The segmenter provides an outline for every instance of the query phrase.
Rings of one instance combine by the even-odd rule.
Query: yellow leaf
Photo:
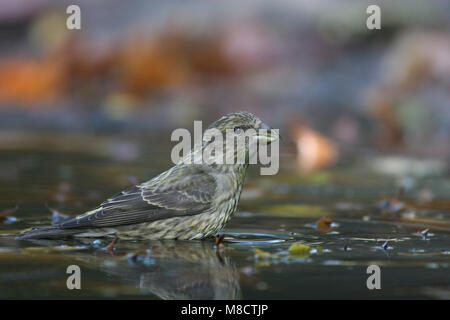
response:
[[[268,252],[266,252],[257,248],[255,248],[254,251],[255,256],[258,258],[267,258],[271,257],[271,254]]]
[[[291,255],[302,255],[309,254],[310,250],[313,249],[309,246],[301,243],[293,243],[289,248],[289,250],[288,250]]]

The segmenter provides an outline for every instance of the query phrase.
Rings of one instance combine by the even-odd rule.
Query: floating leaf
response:
[[[317,230],[322,233],[326,233],[331,231],[332,229],[332,219],[325,217],[323,217],[317,222],[316,227]]]
[[[309,246],[301,243],[293,243],[289,248],[289,250],[288,250],[291,255],[308,255],[311,249],[313,249]]]
[[[254,253],[256,258],[269,258],[273,255],[271,253],[267,252],[264,251],[257,248],[254,248]]]

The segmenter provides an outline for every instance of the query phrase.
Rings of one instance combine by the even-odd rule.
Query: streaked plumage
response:
[[[94,237],[117,236],[122,239],[200,239],[211,236],[215,236],[225,225],[235,213],[242,189],[248,163],[227,165],[223,164],[189,164],[181,162],[158,176],[144,183],[129,188],[109,198],[96,208],[61,224],[39,229],[34,229],[20,234],[18,239],[40,239],[47,238],[51,239],[67,237]],[[239,127],[259,129],[268,127],[252,114],[244,112],[230,114],[221,118],[212,124],[209,128],[216,128],[224,133],[228,129]],[[247,147],[246,150],[237,150],[236,152],[249,152]],[[269,133],[266,137],[269,142],[271,138]]]

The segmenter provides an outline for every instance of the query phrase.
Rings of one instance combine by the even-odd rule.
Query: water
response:
[[[0,212],[8,208],[15,208],[0,221],[0,298],[131,298],[154,299],[269,299],[330,298],[450,298],[450,180],[447,172],[416,177],[381,175],[373,167],[369,157],[328,170],[305,175],[294,170],[294,154],[286,148],[282,158],[282,170],[277,176],[261,177],[256,169],[250,170],[237,214],[226,228],[223,246],[216,248],[213,241],[159,241],[137,242],[119,240],[113,253],[103,249],[108,243],[104,240],[74,241],[16,241],[11,235],[25,228],[50,224],[55,219],[64,219],[64,215],[76,215],[96,205],[109,196],[138,181],[143,181],[170,167],[170,145],[149,143],[162,137],[152,136],[105,137],[43,134],[42,136],[20,135],[0,143]],[[381,210],[389,205],[380,201],[383,194],[393,197],[399,185],[407,185],[407,191],[401,204],[407,207],[400,211],[393,202],[391,210]],[[381,290],[367,290],[367,267],[374,264],[381,267]],[[81,290],[67,290],[68,265],[78,265],[82,271]],[[289,250],[293,243],[301,243],[311,247],[308,251],[293,255]],[[323,216],[332,219],[331,225],[318,228],[317,223]]]

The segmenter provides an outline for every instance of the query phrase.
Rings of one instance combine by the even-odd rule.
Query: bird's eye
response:
[[[235,127],[234,130],[235,134],[240,135],[244,132],[243,128],[239,127]]]

